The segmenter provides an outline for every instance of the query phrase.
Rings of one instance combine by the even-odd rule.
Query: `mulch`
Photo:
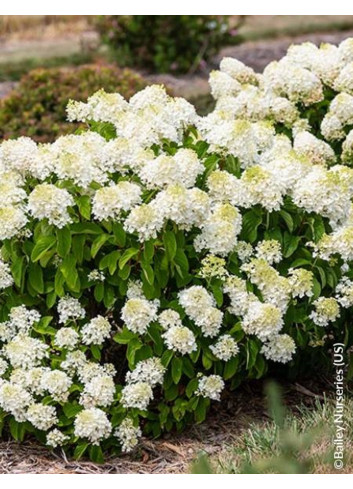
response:
[[[220,404],[214,403],[206,422],[200,425],[195,425],[181,434],[168,434],[157,440],[143,438],[137,451],[131,455],[108,457],[104,464],[96,464],[84,459],[77,461],[68,458],[61,449],[50,451],[45,447],[30,439],[22,443],[18,443],[14,441],[0,442],[0,473],[5,474],[116,474],[128,473],[139,474],[176,474],[189,472],[192,462],[200,452],[205,452],[214,457],[227,446],[234,444],[238,436],[249,427],[250,423],[267,421],[268,417],[265,398],[263,393],[264,381],[253,381],[232,392],[227,392]],[[284,400],[291,410],[302,403],[312,406],[316,399],[322,399],[323,385],[316,385],[283,384]]]

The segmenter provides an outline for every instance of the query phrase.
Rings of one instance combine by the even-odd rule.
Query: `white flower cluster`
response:
[[[141,437],[142,433],[140,428],[136,426],[131,418],[125,418],[116,430],[115,433],[121,444],[123,452],[128,453],[132,451],[134,447],[138,444],[138,439]]]
[[[283,321],[280,309],[271,304],[262,303],[259,301],[253,301],[250,305],[242,321],[242,329],[248,334],[255,334],[260,340],[265,341],[278,333],[283,328]]]
[[[100,188],[95,194],[93,200],[92,211],[96,219],[103,220],[110,218],[115,219],[119,218],[121,212],[130,210],[134,206],[141,203],[141,189],[139,185],[125,181],[122,181],[117,184]]]
[[[139,381],[146,382],[153,387],[157,385],[163,383],[164,376],[166,369],[162,364],[160,359],[156,357],[151,358],[138,362],[133,371],[127,373],[126,378],[126,383],[134,383]]]
[[[80,397],[80,404],[86,408],[95,407],[107,407],[111,405],[114,399],[115,392],[116,388],[113,378],[109,375],[100,375],[91,379],[84,385],[84,389]]]
[[[95,318],[91,319],[91,321],[84,325],[81,331],[82,336],[82,340],[84,344],[89,345],[94,344],[99,345],[103,343],[105,339],[109,338],[111,330],[111,325],[107,319],[102,316],[98,316]]]
[[[52,184],[42,183],[44,184],[37,185],[28,198],[28,210],[34,218],[41,220],[44,219],[48,219],[48,222],[60,228],[71,222],[71,219],[67,209],[74,205],[74,201],[68,190],[59,188]]]
[[[157,313],[159,305],[159,301],[149,301],[145,298],[134,297],[127,300],[124,306],[121,311],[121,317],[125,324],[128,329],[135,333],[142,334],[146,332],[148,327],[151,323],[157,319]]]
[[[219,401],[221,393],[225,385],[223,379],[218,375],[214,375],[206,376],[202,375],[199,379],[196,394],[203,397]]]
[[[278,263],[282,260],[281,243],[276,240],[266,240],[259,242],[256,248],[256,257],[260,259],[264,259],[271,265],[274,263]]]
[[[227,334],[220,336],[215,344],[210,346],[212,352],[219,360],[227,361],[238,354],[239,348],[237,344],[233,338],[230,335]]]
[[[178,352],[183,355],[189,354],[196,350],[197,350],[197,346],[196,339],[192,331],[187,327],[182,325],[180,320],[180,324],[171,325],[162,335],[162,339],[163,338],[168,349],[173,351]]]
[[[91,119],[96,121],[109,122],[115,125],[117,136],[128,140],[132,138],[141,146],[149,147],[153,144],[158,144],[163,138],[178,142],[181,140],[184,129],[196,121],[196,113],[194,107],[182,98],[173,98],[168,95],[164,87],[156,85],[147,87],[136,94],[127,102],[118,94],[108,94],[101,90],[88,99],[87,104],[76,102],[71,102],[68,107],[68,120],[86,121]]]
[[[126,379],[127,384],[122,391],[121,404],[127,408],[137,408],[141,410],[146,410],[150,402],[153,398],[153,388],[158,384],[162,384],[164,379],[165,369],[159,358],[150,358],[150,359],[139,361],[132,372],[128,372]]]
[[[193,150],[181,148],[173,156],[162,154],[147,162],[138,173],[143,183],[149,188],[163,188],[173,184],[179,184],[189,189],[195,185],[197,177],[204,172],[204,167],[199,160],[197,154]]]
[[[262,346],[261,353],[263,353],[266,358],[275,362],[287,363],[291,360],[296,348],[294,340],[290,336],[286,334],[274,335],[268,342],[267,342]]]
[[[353,281],[349,280],[347,277],[343,277],[336,287],[336,298],[340,305],[345,308],[349,308],[353,306]]]
[[[112,426],[105,412],[98,408],[92,407],[93,408],[84,409],[76,416],[74,424],[74,434],[78,437],[86,438],[94,445],[99,445],[100,441],[106,438],[108,438],[112,430]]]
[[[65,296],[59,300],[58,307],[57,306],[59,317],[59,323],[66,323],[69,321],[73,321],[79,319],[85,318],[85,311],[78,300],[74,298],[69,296]]]
[[[1,258],[1,255],[0,257],[0,290],[11,286],[14,282],[8,263],[4,262]]]
[[[336,299],[332,297],[330,298],[320,297],[313,303],[315,310],[311,312],[310,317],[316,325],[321,326],[327,326],[331,322],[335,321],[340,315],[340,310],[339,305]]]
[[[215,301],[213,297],[206,289],[201,286],[192,286],[191,288],[185,289],[178,294],[179,303],[184,309],[188,317],[201,329],[203,336],[208,337],[215,337],[218,333],[222,325],[223,319],[223,313],[219,309],[215,307]]]

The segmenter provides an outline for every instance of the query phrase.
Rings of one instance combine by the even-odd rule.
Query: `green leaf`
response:
[[[169,261],[172,261],[176,254],[177,249],[177,245],[175,236],[174,232],[170,231],[166,231],[163,236],[163,242],[166,254],[167,257]]]
[[[137,248],[128,248],[123,254],[119,260],[119,269],[122,270],[127,262],[133,257],[137,255],[139,253],[139,249]]]
[[[45,254],[47,251],[53,247],[56,241],[56,240],[55,236],[41,236],[38,240],[33,249],[31,255],[31,260],[32,262],[36,262],[40,260]]]
[[[179,395],[178,386],[174,384],[173,384],[167,389],[165,389],[164,395],[166,400],[168,401],[172,401],[176,399],[178,396]]]
[[[190,398],[197,389],[198,387],[198,379],[196,378],[192,378],[187,385],[186,390],[186,395]]]
[[[178,357],[174,357],[172,361],[171,368],[172,377],[175,384],[178,384],[180,380],[182,373],[182,368],[183,364],[182,359]]]
[[[124,281],[127,280],[130,275],[131,271],[131,266],[127,264],[122,268],[124,269],[119,270],[118,274],[120,278]]]
[[[208,370],[212,367],[213,363],[212,358],[211,358],[204,352],[202,356],[202,363],[205,369]]]
[[[65,279],[62,273],[61,272],[59,268],[55,274],[54,289],[57,296],[61,297],[64,295],[65,291],[63,286],[65,282]]]
[[[76,259],[79,264],[83,263],[84,253],[84,249],[86,240],[86,236],[84,235],[75,235],[72,239],[72,252]]]
[[[298,247],[301,238],[297,236],[293,236],[291,235],[287,232],[285,232],[284,235],[284,245],[283,256],[286,258],[290,257],[296,250]]]
[[[320,296],[321,292],[321,288],[320,284],[316,278],[314,276],[313,281],[313,286],[312,290],[313,292],[312,301],[316,299]]]
[[[87,442],[83,443],[81,443],[76,446],[73,456],[75,460],[80,460],[89,446],[90,444]]]
[[[56,301],[56,294],[55,290],[47,294],[46,299],[46,304],[48,308],[52,308],[54,305]]]
[[[303,258],[298,258],[291,263],[290,267],[293,268],[299,267],[305,265],[309,265],[312,263],[308,260]]]
[[[161,358],[161,361],[164,366],[167,367],[172,359],[174,355],[173,351],[171,350],[166,350],[163,354]]]
[[[257,230],[259,226],[262,222],[262,216],[252,210],[247,212],[243,215],[242,226],[242,231],[241,233],[244,239],[252,243],[256,240],[257,234]]]
[[[95,223],[91,222],[86,222],[84,223],[75,223],[70,226],[72,234],[101,234],[104,232],[100,226]]]
[[[321,267],[317,266],[315,267],[318,271],[320,276],[321,286],[322,290],[326,285],[326,275],[324,269]]]
[[[314,234],[314,238],[315,242],[316,242],[322,238],[326,231],[324,222],[321,216],[316,216],[313,224]]]
[[[128,344],[126,355],[127,360],[128,358],[129,368],[134,368],[135,360],[135,355],[137,351],[143,347],[143,345],[140,341],[140,340],[136,338],[131,340]]]
[[[105,307],[108,308],[109,308],[113,305],[116,300],[116,296],[114,288],[106,284],[104,287],[104,299],[103,299]]]
[[[207,412],[207,408],[208,404],[207,399],[201,398],[200,398],[194,414],[196,422],[198,423],[202,423],[205,420]]]
[[[120,344],[127,344],[133,339],[137,339],[137,335],[125,327],[124,327],[121,332],[117,333],[113,338],[114,341]]]
[[[78,279],[78,273],[76,267],[76,259],[73,254],[71,254],[66,257],[62,262],[60,266],[60,269],[67,284],[70,289],[75,290],[77,289]]]
[[[24,269],[24,262],[25,258],[26,257],[22,256],[20,257],[16,257],[16,259],[12,261],[11,270],[12,274],[15,284],[18,288],[22,286],[23,273]]]
[[[192,361],[191,362],[190,358],[184,356],[182,360],[183,364],[182,369],[184,374],[190,378],[192,378],[195,374],[195,372]]]
[[[223,303],[223,295],[222,288],[218,285],[214,285],[210,288],[212,288],[212,292],[215,299],[218,307],[221,307]]]
[[[101,359],[101,351],[98,345],[91,345],[90,349],[93,356],[96,360],[100,361]]]
[[[83,408],[81,405],[68,402],[63,405],[63,411],[66,417],[70,419],[75,417]]]
[[[9,426],[10,432],[13,438],[17,441],[23,442],[24,438],[26,432],[25,423],[22,423],[18,422],[12,417],[9,422]]]
[[[178,248],[174,258],[174,262],[176,266],[176,269],[179,275],[182,277],[186,276],[189,270],[189,265],[188,260],[186,255],[182,249]]]
[[[96,238],[93,242],[91,248],[91,254],[92,258],[96,258],[95,257],[103,245],[109,240],[110,236],[109,234],[102,234]]]
[[[56,230],[57,242],[57,252],[59,256],[63,258],[68,255],[69,251],[70,253],[71,245],[72,241],[71,234],[69,227],[66,226],[65,228],[59,229]]]
[[[99,270],[103,270],[107,268],[109,269],[109,273],[112,275],[114,274],[117,268],[117,262],[121,255],[121,253],[118,249],[109,253],[102,258],[99,263]]]
[[[112,228],[113,232],[114,235],[116,239],[116,243],[122,248],[125,247],[126,241],[126,234],[123,227],[121,223],[114,223]]]
[[[29,265],[29,275],[28,273],[29,282],[31,286],[34,290],[35,291],[40,294],[44,293],[44,288],[43,271],[41,267],[37,263],[33,263]]]
[[[254,365],[255,365],[257,356],[260,348],[258,343],[255,340],[249,339],[246,345],[246,368],[250,370]]]
[[[57,331],[58,330],[54,328],[49,326],[53,318],[53,316],[45,316],[40,319],[40,320],[37,325],[34,325],[33,328],[37,333],[42,334],[55,335]]]
[[[294,223],[292,218],[290,214],[287,212],[281,209],[279,213],[285,222],[290,233],[292,233],[294,229]]]
[[[154,281],[154,272],[152,267],[148,263],[142,262],[141,265],[144,277],[145,277],[148,283],[148,284],[153,285]]]
[[[102,450],[100,446],[98,445],[92,445],[89,450],[89,456],[90,458],[93,462],[101,464],[104,463],[104,458]]]
[[[153,240],[149,240],[144,243],[143,258],[146,263],[150,263],[152,261],[154,254],[154,244]]]
[[[95,286],[94,291],[94,298],[95,298],[97,302],[102,302],[102,301],[104,297],[104,285],[103,283],[99,283]]]
[[[233,357],[225,363],[224,372],[223,376],[224,380],[228,380],[234,376],[238,369],[239,362],[239,358],[240,357],[237,356]]]
[[[88,222],[91,218],[91,200],[89,196],[87,195],[82,195],[84,196],[80,196],[77,200],[77,203],[81,216],[88,220]]]

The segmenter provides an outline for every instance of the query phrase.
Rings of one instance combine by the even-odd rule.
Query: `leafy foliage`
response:
[[[139,66],[152,69],[159,72],[186,72],[191,69],[195,70],[201,63],[210,59],[222,46],[231,44],[238,41],[236,29],[230,27],[228,16],[142,16],[137,15],[133,16],[101,16],[97,23],[103,42],[109,45],[115,53],[115,58],[119,63],[129,66]]]

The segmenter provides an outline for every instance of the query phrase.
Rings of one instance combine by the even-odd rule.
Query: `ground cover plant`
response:
[[[61,446],[76,457],[88,454],[94,461],[102,461],[104,452],[132,451],[142,433],[153,436],[204,421],[211,401],[221,401],[225,387],[233,389],[246,379],[265,377],[269,368],[292,375],[330,368],[332,343],[342,342],[348,350],[352,345],[353,269],[353,171],[351,167],[353,151],[353,40],[349,39],[337,46],[305,44],[291,47],[282,61],[271,63],[260,76],[235,59],[225,58],[209,78],[216,104],[213,113],[201,118],[185,99],[170,97],[162,86],[147,87],[126,101],[121,95],[99,91],[84,102],[70,101],[67,110],[69,120],[87,124],[87,131],[60,137],[52,144],[37,144],[29,138],[3,141],[0,148],[1,192],[0,225],[1,254],[0,275],[1,296],[0,323],[1,358],[0,402],[3,431],[22,441],[28,432],[51,447]]]

